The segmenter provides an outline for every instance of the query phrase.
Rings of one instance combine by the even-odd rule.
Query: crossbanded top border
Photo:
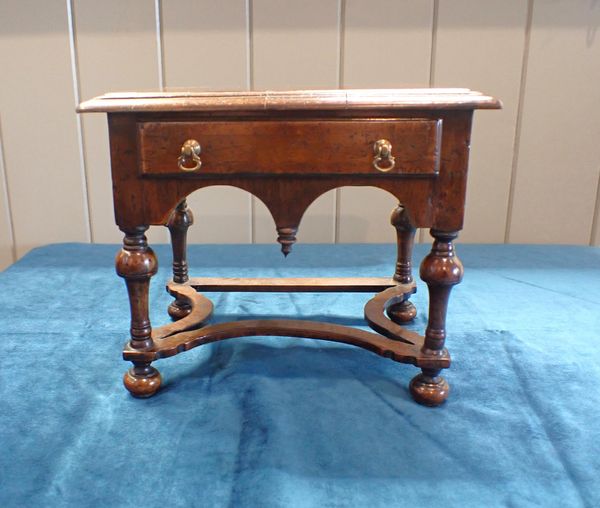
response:
[[[218,111],[305,110],[352,110],[459,109],[499,109],[503,106],[498,99],[464,88],[418,88],[416,89],[365,89],[341,90],[252,91],[195,91],[191,89],[164,91],[130,92],[109,93],[81,103],[77,109],[78,112],[133,112]]]

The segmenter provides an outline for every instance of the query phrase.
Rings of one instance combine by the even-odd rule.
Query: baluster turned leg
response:
[[[395,228],[397,233],[397,260],[394,277],[393,275],[394,280],[401,283],[409,284],[413,282],[412,269],[412,254],[416,229],[412,224],[408,213],[405,207],[400,204],[393,210],[390,221]],[[417,311],[413,303],[406,299],[404,302],[390,307],[387,312],[391,320],[398,324],[406,323],[411,321],[416,317]]]
[[[446,318],[448,302],[452,287],[462,281],[463,267],[454,250],[453,241],[457,236],[459,232],[444,232],[431,229],[431,234],[434,238],[432,249],[422,262],[420,269],[420,277],[427,283],[429,291],[429,315],[422,352],[429,356],[435,357],[443,354],[446,335]],[[423,368],[421,373],[412,379],[410,386],[410,391],[414,399],[419,403],[430,406],[437,406],[445,401],[449,393],[449,386],[446,380],[439,375],[441,369],[429,369]]]
[[[148,247],[147,240],[144,234],[148,226],[144,226],[136,228],[124,230],[125,234],[123,247],[116,257],[116,268],[117,274],[125,279],[130,302],[131,318],[130,339],[129,346],[134,349],[141,350],[150,350],[153,346],[153,341],[151,335],[151,326],[149,316],[149,290],[150,278],[156,273],[158,265],[156,257],[152,249]],[[133,362],[133,367],[124,374],[124,384],[131,394],[137,397],[148,397],[152,395],[159,389],[161,382],[160,373],[148,362]]]
[[[192,212],[188,207],[185,198],[178,205],[169,219],[167,226],[170,232],[173,255],[173,281],[176,283],[184,283],[188,281],[187,246],[187,230],[193,223],[193,216]],[[188,315],[191,311],[191,306],[184,300],[177,299],[169,305],[168,312],[173,320],[178,320]]]

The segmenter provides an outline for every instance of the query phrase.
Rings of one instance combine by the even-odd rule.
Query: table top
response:
[[[464,88],[416,88],[410,89],[301,90],[293,91],[200,91],[188,89],[160,91],[109,93],[81,103],[77,109],[78,112],[118,112],[229,111],[293,110],[397,110],[450,109],[500,109],[503,105],[498,99]]]

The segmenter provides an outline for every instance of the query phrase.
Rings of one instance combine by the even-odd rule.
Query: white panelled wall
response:
[[[501,111],[476,113],[466,218],[462,241],[600,244],[600,2],[591,0],[262,0],[0,0],[0,270],[36,246],[56,242],[120,242],[121,236],[113,221],[106,121],[104,115],[75,115],[76,102],[107,92],[168,87],[199,87],[211,89],[368,88],[441,86],[469,87],[501,98],[506,108]],[[388,218],[395,201],[386,192],[365,188],[344,188],[324,194],[309,209],[300,227],[300,242],[391,242],[395,238]],[[274,242],[274,225],[264,205],[239,189],[216,187],[196,192],[188,199],[198,221],[189,233],[191,242]],[[148,235],[151,242],[167,242],[166,228],[154,227]]]

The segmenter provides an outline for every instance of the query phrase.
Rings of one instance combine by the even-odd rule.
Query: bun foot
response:
[[[143,365],[139,366],[134,366],[126,372],[123,379],[124,385],[131,395],[138,398],[147,398],[152,396],[157,392],[161,385],[162,379],[158,370],[148,365]]]
[[[171,317],[173,321],[177,321],[189,315],[192,309],[190,305],[185,302],[181,302],[176,300],[169,305],[168,309],[168,313],[170,317]]]
[[[390,306],[387,310],[387,315],[394,323],[399,324],[404,324],[410,322],[415,318],[417,314],[417,310],[413,303],[407,300],[402,303]]]
[[[448,397],[450,388],[446,380],[440,376],[431,376],[421,373],[412,379],[409,385],[410,392],[414,400],[418,403],[427,406],[433,407],[441,405]]]

